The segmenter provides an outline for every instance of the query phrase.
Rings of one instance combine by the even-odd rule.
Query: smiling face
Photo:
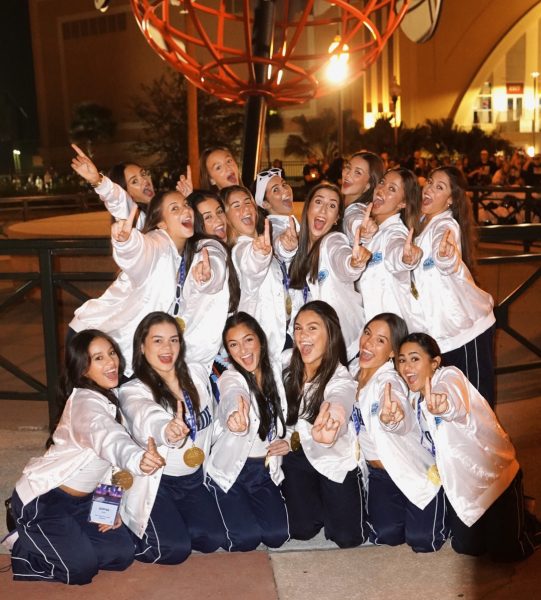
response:
[[[377,224],[381,224],[388,218],[400,212],[406,205],[404,183],[401,176],[396,172],[392,171],[388,171],[383,177],[377,185],[374,192],[372,209],[371,214]]]
[[[342,171],[342,194],[346,195],[354,199],[360,196],[370,188],[370,167],[367,161],[363,158],[358,156],[353,156],[350,160],[345,162]]]
[[[169,374],[174,373],[176,361],[180,351],[180,341],[177,329],[172,323],[164,322],[154,324],[149,328],[148,333],[141,346],[141,351],[151,368],[159,374],[162,378],[166,379]]]
[[[136,203],[148,204],[155,194],[150,174],[148,171],[137,165],[133,164],[128,164],[124,170],[124,175],[126,182],[126,191]]]
[[[321,188],[316,191],[312,197],[307,212],[307,220],[310,242],[311,244],[328,233],[338,221],[339,215],[340,199],[338,195],[333,189]]]
[[[99,386],[105,389],[111,389],[118,386],[119,376],[119,357],[110,342],[104,338],[100,337],[95,337],[88,347],[89,366],[84,375]]]
[[[267,184],[263,206],[270,214],[287,216],[291,214],[293,207],[293,194],[291,186],[280,176],[278,175],[271,178]]]
[[[225,213],[218,201],[213,198],[208,198],[198,203],[196,209],[201,215],[203,219],[205,234],[217,236],[220,239],[225,242],[227,238],[227,222]]]
[[[260,378],[261,343],[255,332],[244,323],[241,323],[230,328],[227,332],[225,338],[227,350],[233,360],[241,366],[247,371],[254,374],[257,380]]]
[[[206,160],[206,167],[211,185],[215,185],[220,189],[232,185],[240,185],[240,177],[238,165],[229,151],[218,149],[210,153]]]
[[[194,235],[194,218],[193,209],[191,208],[183,195],[177,192],[171,192],[164,196],[161,207],[161,220],[158,224],[158,228],[165,230],[178,247],[176,248],[183,249],[184,241]]]
[[[430,381],[435,370],[439,367],[441,360],[440,356],[433,358],[416,342],[406,342],[401,346],[398,361],[398,371],[407,384],[409,389],[414,392],[423,391],[427,377]]]
[[[421,208],[422,212],[429,220],[439,214],[450,208],[452,204],[452,199],[451,184],[448,176],[445,172],[439,171],[435,171],[428,179],[422,191],[422,203]]]
[[[255,202],[250,194],[242,191],[236,191],[230,194],[226,202],[226,214],[228,223],[238,236],[243,235],[251,237],[255,237],[256,233],[257,213],[257,208]]]
[[[314,375],[321,364],[327,350],[328,342],[328,334],[326,326],[323,320],[316,312],[310,310],[306,310],[299,313],[296,319],[294,329],[294,342],[299,351],[309,379]]]
[[[391,358],[394,357],[391,341],[391,332],[388,324],[384,321],[378,320],[374,320],[365,326],[365,328],[360,338],[359,345],[360,354],[359,359],[359,365],[361,369],[369,369],[375,371],[384,364]]]

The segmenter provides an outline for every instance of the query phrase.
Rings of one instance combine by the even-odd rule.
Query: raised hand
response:
[[[456,242],[452,233],[451,229],[447,229],[440,243],[438,251],[438,255],[442,258],[451,258],[456,254],[457,250]]]
[[[159,453],[155,441],[152,437],[149,437],[147,450],[144,454],[140,462],[140,468],[142,472],[148,475],[152,474],[166,464],[164,458]]]
[[[240,433],[247,431],[249,424],[249,414],[250,404],[246,399],[239,395],[238,400],[238,409],[230,414],[227,420],[227,426],[231,432]]]
[[[431,393],[431,387],[429,378],[427,377],[425,384],[425,389],[424,393],[426,405],[428,410],[431,414],[438,415],[444,414],[448,411],[449,405],[447,398],[447,394],[443,393]]]
[[[165,429],[165,436],[169,443],[174,444],[182,440],[189,434],[190,430],[184,420],[184,406],[182,400],[177,400],[177,411],[174,417],[167,425]]]
[[[360,241],[362,226],[359,226],[355,234],[354,243],[352,249],[352,253],[350,261],[352,268],[360,268],[365,266],[370,259],[372,255],[372,253],[362,245]]]
[[[402,259],[403,262],[408,265],[416,264],[420,259],[422,255],[422,249],[413,243],[413,238],[414,232],[413,228],[410,228],[407,238],[404,244]]]
[[[371,212],[373,205],[373,201],[366,206],[366,211],[364,215],[363,220],[360,226],[361,232],[361,238],[366,241],[371,240],[375,234],[379,229],[377,224],[371,217]]]
[[[72,160],[71,165],[72,169],[93,186],[97,186],[101,180],[101,175],[95,165],[87,155],[75,144],[71,144],[77,155]]]
[[[281,243],[285,250],[290,251],[295,250],[298,246],[298,236],[295,224],[294,218],[290,215],[288,226],[285,231],[281,234],[279,238]]]
[[[322,402],[319,413],[314,422],[311,433],[312,437],[316,442],[324,444],[333,444],[337,436],[340,426],[339,420],[333,419],[330,413],[330,402]]]
[[[138,206],[134,204],[127,219],[123,220],[119,220],[113,223],[111,227],[111,236],[115,241],[120,242],[124,242],[129,239],[132,231],[134,222],[138,211]]]
[[[184,196],[185,198],[193,192],[193,184],[192,179],[191,168],[188,164],[186,176],[181,175],[176,185],[176,190]]]
[[[195,265],[193,271],[193,276],[197,283],[201,285],[207,282],[211,279],[212,273],[209,256],[207,248],[203,248],[201,252],[201,258],[200,262]]]
[[[392,399],[391,392],[391,383],[386,383],[384,391],[384,400],[382,410],[380,416],[380,421],[385,425],[396,425],[404,419],[404,413],[402,407],[398,401]]]
[[[266,256],[272,252],[272,247],[270,231],[270,224],[268,219],[265,219],[265,226],[263,234],[254,238],[252,245],[254,249],[257,253],[262,254]]]

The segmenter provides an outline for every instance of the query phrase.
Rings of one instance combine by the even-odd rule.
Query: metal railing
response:
[[[28,392],[6,390],[0,391],[0,399],[48,400],[50,422],[54,423],[58,412],[56,392],[60,371],[60,327],[57,303],[60,289],[83,303],[90,296],[77,285],[86,282],[110,282],[116,275],[111,271],[72,271],[55,268],[55,260],[61,257],[110,256],[111,252],[110,240],[106,238],[84,238],[75,240],[55,239],[0,240],[0,257],[33,257],[37,262],[37,269],[28,271],[13,271],[0,269],[0,282],[7,281],[15,282],[14,289],[0,293],[0,314],[9,307],[20,304],[30,293],[39,289],[45,364],[45,384],[5,357],[0,347],[0,367],[33,390]],[[537,265],[533,272],[495,307],[498,328],[509,334],[520,344],[541,359],[541,348],[512,327],[509,318],[509,308],[519,299],[541,278],[541,254],[490,257],[479,259],[479,265],[507,265],[528,264]],[[513,226],[491,226],[479,228],[481,242],[517,241],[530,244],[541,239],[541,223]],[[531,362],[501,366],[496,369],[497,374],[508,373],[541,368],[541,360]]]

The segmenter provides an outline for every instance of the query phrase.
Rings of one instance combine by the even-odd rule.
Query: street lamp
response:
[[[533,108],[532,131],[532,137],[534,150],[536,150],[536,142],[537,120],[538,106],[537,87],[537,83],[540,72],[535,71],[530,73],[533,79],[533,101],[534,105]]]
[[[393,106],[394,124],[394,140],[395,150],[399,149],[398,148],[398,134],[397,111],[397,105],[398,99],[401,94],[401,87],[398,82],[395,75],[389,87],[389,90]]]
[[[340,52],[334,53],[341,44],[341,36],[337,35],[329,47],[328,51],[331,56],[326,68],[326,76],[328,80],[334,84],[339,86],[338,93],[338,147],[339,157],[343,156],[344,139],[343,114],[343,84],[346,80],[349,74],[348,62],[349,60],[349,47],[346,43],[342,45]]]
[[[21,151],[17,149],[13,149],[12,151],[14,167],[15,173],[18,174],[21,172]]]

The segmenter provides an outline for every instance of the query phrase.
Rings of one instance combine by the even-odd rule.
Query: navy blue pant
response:
[[[493,409],[495,405],[494,353],[494,336],[495,326],[491,326],[484,332],[466,344],[458,348],[442,354],[443,366],[454,366],[458,368],[463,372],[470,382],[480,393],[487,401]]]
[[[368,499],[368,518],[372,529],[370,538],[373,543],[394,546],[406,543],[416,552],[431,552],[439,550],[447,538],[448,534],[448,528],[446,520],[446,498],[442,487],[430,503],[422,510],[412,503],[408,499],[395,484],[386,470],[368,466],[369,472]]]
[[[227,531],[228,545],[226,549],[230,551],[247,551],[254,550],[261,543],[269,547],[276,548],[284,544],[289,538],[289,519],[285,503],[279,487],[274,484],[264,463],[264,459],[256,458],[252,459],[248,458],[236,481],[226,494],[217,484],[207,475],[207,485],[214,496]]]
[[[503,562],[510,562],[524,559],[531,555],[536,548],[533,536],[533,531],[529,531],[529,523],[525,513],[522,480],[522,470],[519,471],[509,486],[501,495],[471,527],[466,526],[460,519],[448,501],[449,520],[451,529],[451,545],[457,553],[479,556],[487,553],[492,560]]]
[[[195,473],[179,477],[162,475],[157,494],[145,533],[141,539],[134,536],[137,548],[135,558],[141,562],[165,564],[177,564],[183,562],[193,550],[206,553],[213,552],[220,547],[226,547],[227,542],[225,529],[213,498],[203,483],[203,471],[200,467]]]
[[[356,468],[348,473],[343,483],[336,483],[318,472],[310,463],[301,449],[285,456],[282,466],[285,476],[282,486],[290,518],[291,538],[306,540],[313,538],[323,526],[326,538],[332,540],[340,547],[345,548],[358,546],[368,540],[368,529],[366,521],[365,501],[360,471]]]
[[[12,511],[15,518],[19,538],[13,546],[11,560],[14,579],[28,581],[54,581],[78,585],[90,583],[100,569],[105,570],[122,571],[132,564],[134,557],[134,546],[130,533],[123,524],[120,528],[101,533],[98,529],[98,524],[88,522],[92,499],[92,494],[81,497],[74,497],[56,488],[36,498],[24,506],[15,490],[12,496]]]

